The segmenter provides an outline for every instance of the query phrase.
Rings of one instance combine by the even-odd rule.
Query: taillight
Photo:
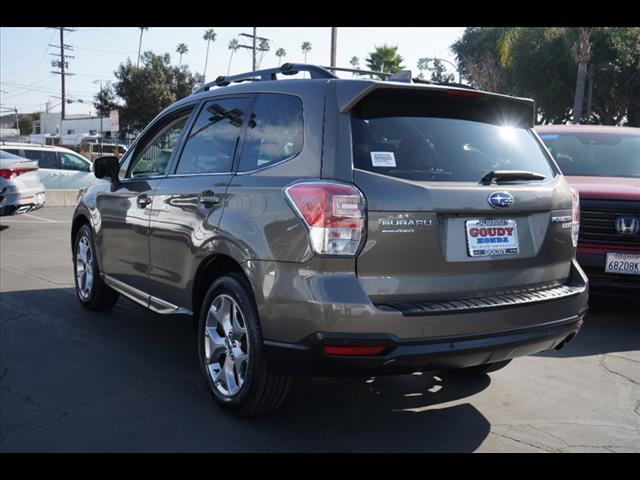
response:
[[[571,188],[572,204],[572,242],[574,247],[576,247],[578,242],[579,231],[580,225],[580,203],[579,194],[577,190]]]
[[[37,168],[33,168],[29,167],[30,168],[22,167],[24,168],[16,167],[6,169],[0,169],[0,177],[10,180],[26,172],[38,170]]]
[[[484,96],[484,93],[476,91],[471,90],[457,89],[448,89],[447,91],[446,89],[446,94],[456,96],[458,96],[470,98],[478,98]]]
[[[304,222],[309,232],[310,243],[315,253],[325,255],[355,255],[363,239],[366,221],[365,201],[361,192],[354,185],[323,181],[315,182],[300,182],[285,188],[284,194],[296,212]]]

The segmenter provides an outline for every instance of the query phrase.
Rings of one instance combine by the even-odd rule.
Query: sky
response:
[[[61,94],[60,76],[52,73],[51,61],[60,50],[48,45],[59,45],[59,31],[42,27],[0,27],[0,106],[2,115],[15,108],[21,113],[44,111],[46,103],[50,100],[53,111],[60,111]],[[64,44],[73,45],[73,50],[65,53],[76,57],[69,60],[69,71],[75,75],[66,77],[67,98],[78,101],[67,105],[67,114],[96,114],[92,104],[94,95],[100,90],[99,82],[114,81],[113,71],[128,58],[136,61],[140,31],[137,27],[78,27],[72,32],[65,32]],[[420,57],[438,57],[456,63],[450,47],[463,33],[465,27],[431,27],[355,28],[339,27],[338,31],[337,52],[337,66],[350,67],[349,60],[354,56],[360,57],[360,67],[366,69],[365,59],[373,48],[385,44],[399,47],[398,52],[404,59],[403,65],[417,73],[416,65]],[[189,49],[181,61],[193,71],[203,73],[207,43],[202,38],[206,28],[213,28],[217,34],[215,42],[211,43],[206,77],[209,81],[227,73],[230,58],[229,41],[235,37],[248,46],[250,39],[237,36],[241,33],[252,33],[252,27],[204,27],[182,28],[151,27],[143,34],[142,51],[150,50],[157,54],[170,52],[172,63],[178,65],[179,56],[175,51],[178,43],[186,43]],[[281,63],[274,53],[280,46],[288,52],[283,62],[304,62],[304,55],[300,47],[305,40],[311,42],[312,48],[307,57],[307,63],[330,65],[330,27],[279,28],[259,27],[256,35],[270,39],[271,49],[262,59],[261,68],[275,67]],[[234,54],[230,74],[251,71],[251,49],[240,49]],[[452,73],[454,67],[444,64]]]

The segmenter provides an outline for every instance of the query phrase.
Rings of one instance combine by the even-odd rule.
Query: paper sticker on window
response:
[[[396,167],[395,157],[393,152],[371,152],[371,157],[373,167]]]

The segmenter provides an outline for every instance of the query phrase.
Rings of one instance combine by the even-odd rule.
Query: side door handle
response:
[[[152,199],[146,194],[144,193],[137,196],[136,201],[138,207],[143,208],[144,208],[152,202]]]
[[[198,203],[206,208],[210,208],[214,205],[220,203],[221,199],[212,190],[206,190],[198,194]]]

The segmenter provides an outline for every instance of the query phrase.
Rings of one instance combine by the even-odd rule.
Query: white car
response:
[[[55,146],[24,143],[2,142],[0,146],[1,150],[38,162],[40,178],[46,189],[78,189],[94,183],[96,179],[92,172],[93,168],[92,162],[75,152],[66,148]]]
[[[46,200],[45,189],[38,175],[38,166],[36,162],[6,152],[0,151],[0,216],[24,213],[43,207]]]

